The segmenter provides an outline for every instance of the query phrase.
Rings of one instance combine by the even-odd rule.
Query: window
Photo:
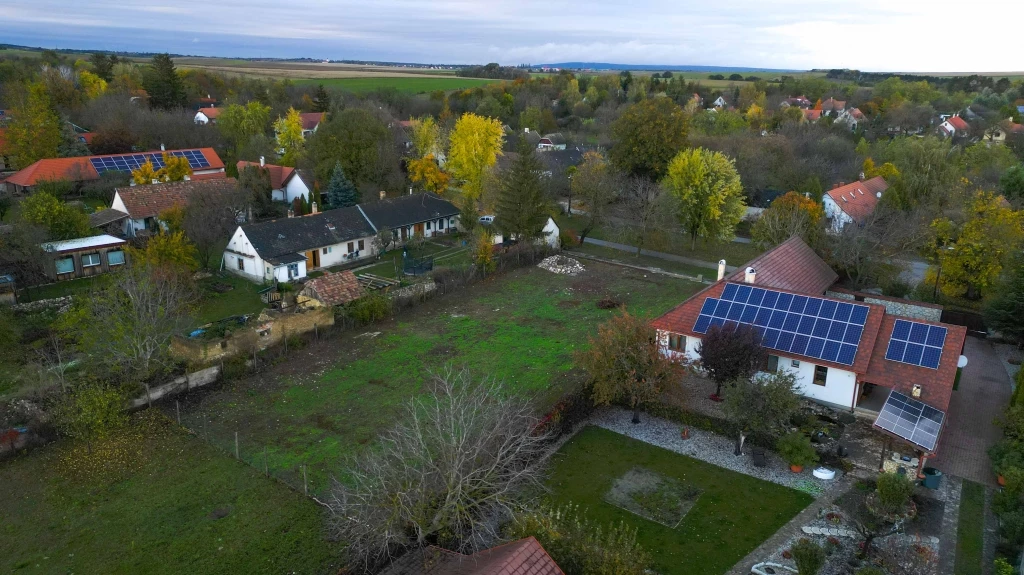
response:
[[[358,240],[358,249],[359,251],[363,251],[364,249],[364,240]]]
[[[245,270],[244,260],[242,257],[238,257],[237,260],[237,265],[239,270]]]
[[[347,253],[351,253],[356,250],[355,249],[355,243],[353,242],[348,242],[347,245]]]
[[[323,248],[322,249],[322,254],[325,255],[329,253],[329,248],[325,247]]]
[[[440,230],[444,229],[444,221],[443,219],[439,219],[437,225],[438,229]]]
[[[291,279],[297,278],[299,274],[298,265],[297,263],[293,264],[288,264],[287,269],[288,274],[288,278]]]
[[[774,355],[768,355],[767,360],[767,372],[775,372],[779,371],[779,357]]]
[[[59,274],[73,273],[75,271],[74,260],[72,257],[67,257],[65,258],[57,259],[55,263],[56,267],[56,272]]]
[[[115,250],[107,253],[108,265],[113,266],[117,265],[121,265],[125,263],[125,255],[123,250]]]
[[[828,372],[828,368],[824,366],[815,366],[815,370],[814,374],[813,383],[816,385],[825,386]]]
[[[431,230],[432,223],[431,221],[427,221],[426,224],[426,230],[429,231]]]
[[[791,367],[795,369],[799,369],[800,367],[800,361],[796,360],[792,360],[791,363]]]
[[[99,266],[101,262],[99,253],[83,254],[82,257],[82,268]]]
[[[686,337],[682,335],[674,334],[669,333],[668,346],[670,350],[679,351],[685,351]]]
[[[450,218],[449,221],[449,227],[453,227],[455,224],[455,220],[454,218]]]

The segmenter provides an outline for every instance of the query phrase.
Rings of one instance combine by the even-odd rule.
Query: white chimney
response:
[[[379,193],[379,198],[380,200],[384,200],[386,197],[386,191],[382,190]]]
[[[529,133],[530,131],[531,130],[527,127],[524,128],[524,133]]]
[[[409,195],[412,195],[413,193],[413,187],[410,186],[409,189]]]
[[[165,146],[162,142],[160,146],[161,151],[165,151]]]
[[[265,166],[265,158],[264,156],[260,156],[260,166],[263,167]]]
[[[291,208],[290,207],[287,211],[287,217],[290,218],[291,218],[295,217],[294,210]]]
[[[317,202],[316,203],[315,201],[311,203],[311,214],[315,214],[318,213],[318,209]]]
[[[183,178],[184,181],[189,181],[191,180],[191,176],[189,175],[184,175]]]
[[[720,282],[725,277],[726,269],[726,260],[722,259],[718,263],[718,271],[717,278]]]
[[[865,179],[865,174],[862,170],[859,175],[859,180],[862,181]]]
[[[751,284],[755,283],[756,275],[756,270],[752,267],[747,267],[745,271],[745,279],[744,277],[745,282]]]
[[[150,182],[153,184],[159,184],[160,182],[160,180],[155,178]]]
[[[882,196],[882,192],[878,191],[880,192],[876,192],[876,196],[877,198],[881,198]]]

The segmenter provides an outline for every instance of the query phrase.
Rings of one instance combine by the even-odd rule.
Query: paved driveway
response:
[[[927,463],[946,473],[991,486],[996,486],[996,479],[987,455],[987,449],[1001,438],[1001,430],[992,423],[1002,412],[1009,401],[1011,393],[1011,383],[1000,359],[990,344],[985,340],[969,336],[966,340],[964,353],[970,361],[963,371],[958,389],[953,392],[947,416],[947,422],[940,438],[939,455]]]

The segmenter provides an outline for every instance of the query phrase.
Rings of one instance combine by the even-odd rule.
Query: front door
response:
[[[414,225],[414,234],[417,235],[423,235],[424,233],[424,225],[423,223],[419,223]]]
[[[312,269],[318,268],[320,266],[319,255],[319,250],[312,250],[307,252],[306,251],[307,264],[307,268]]]
[[[402,242],[405,242],[408,238],[407,229],[404,225],[401,229],[401,238]]]

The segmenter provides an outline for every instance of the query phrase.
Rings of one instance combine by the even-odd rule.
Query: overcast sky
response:
[[[542,63],[581,61],[639,64],[708,65],[797,69],[845,67],[881,71],[1021,71],[1024,67],[1021,38],[1012,32],[1023,0],[861,0],[826,3],[790,0],[516,0],[221,0],[216,2],[189,0],[3,0],[0,4],[0,42],[46,47],[168,52],[197,55],[255,57],[301,57],[434,63]]]

